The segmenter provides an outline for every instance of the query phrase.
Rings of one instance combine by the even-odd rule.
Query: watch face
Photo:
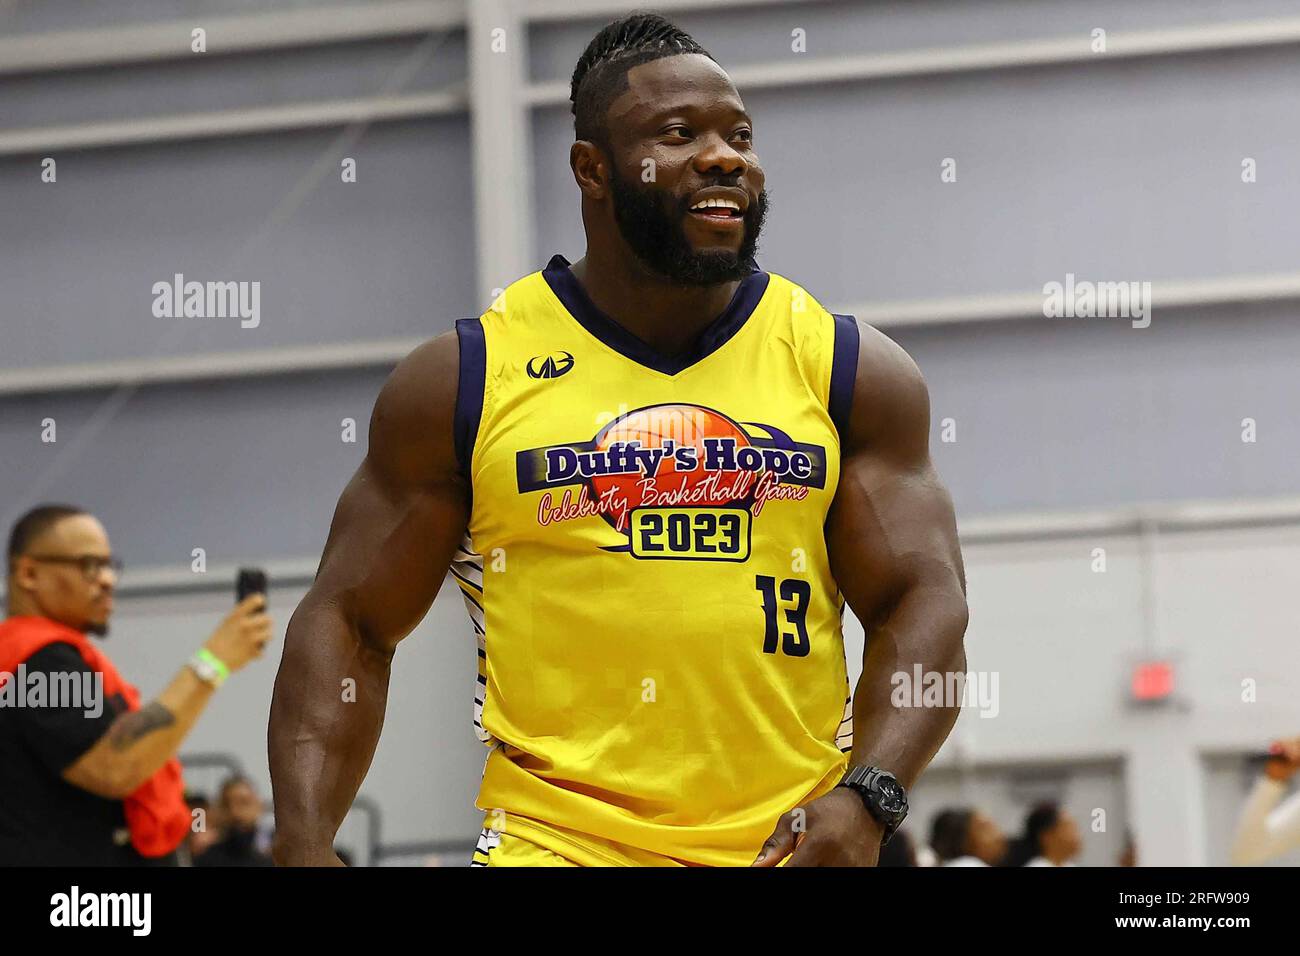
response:
[[[882,780],[877,787],[880,797],[879,804],[882,809],[889,813],[898,813],[904,809],[905,803],[902,788],[893,780]]]
[[[216,671],[209,662],[201,660],[191,662],[191,667],[199,678],[204,681],[211,684],[216,682],[218,675]]]

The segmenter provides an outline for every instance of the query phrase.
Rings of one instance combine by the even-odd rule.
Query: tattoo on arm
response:
[[[148,734],[171,725],[175,722],[175,715],[159,702],[155,701],[140,709],[123,715],[114,723],[109,732],[110,743],[117,751],[126,750]]]

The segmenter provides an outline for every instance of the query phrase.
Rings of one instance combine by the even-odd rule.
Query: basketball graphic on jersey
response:
[[[704,438],[727,439],[737,448],[750,447],[749,438],[737,424],[714,410],[687,405],[657,405],[624,415],[610,423],[596,436],[594,443],[597,451],[607,451],[619,445],[666,451],[653,474],[658,490],[678,488],[687,493],[695,492],[694,505],[718,507],[743,502],[752,488],[737,487],[736,483],[708,483],[711,472],[699,466],[704,450]],[[598,497],[631,480],[643,480],[639,475],[595,475],[591,480],[592,491]],[[695,455],[673,454],[676,449],[691,449]],[[642,503],[633,493],[631,499],[634,507]]]
[[[718,410],[697,404],[669,403],[638,408],[612,419],[592,439],[518,452],[517,460],[519,492],[545,491],[539,503],[538,519],[541,524],[598,516],[626,539],[626,543],[604,546],[603,551],[630,552],[634,557],[671,560],[746,560],[752,521],[769,501],[803,499],[810,488],[824,487],[825,453],[821,446],[799,443],[777,427],[756,422],[740,423]],[[557,498],[549,490],[567,486]]]

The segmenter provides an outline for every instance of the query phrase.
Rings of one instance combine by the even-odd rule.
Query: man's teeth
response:
[[[713,208],[723,208],[740,212],[740,208],[738,203],[732,200],[726,199],[709,199],[700,202],[691,207],[692,211]]]

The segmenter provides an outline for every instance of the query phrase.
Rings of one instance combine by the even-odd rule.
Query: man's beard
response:
[[[693,249],[684,229],[685,216],[689,214],[689,198],[675,203],[670,193],[651,188],[638,187],[611,169],[611,187],[615,219],[621,234],[639,260],[651,271],[677,285],[690,286],[707,286],[744,278],[751,270],[751,263],[768,207],[767,191],[762,191],[756,202],[751,202],[744,215],[743,238],[738,252],[718,251],[697,252]]]
[[[87,623],[84,627],[84,632],[101,638],[106,638],[109,634],[109,623],[106,621],[99,623]]]

